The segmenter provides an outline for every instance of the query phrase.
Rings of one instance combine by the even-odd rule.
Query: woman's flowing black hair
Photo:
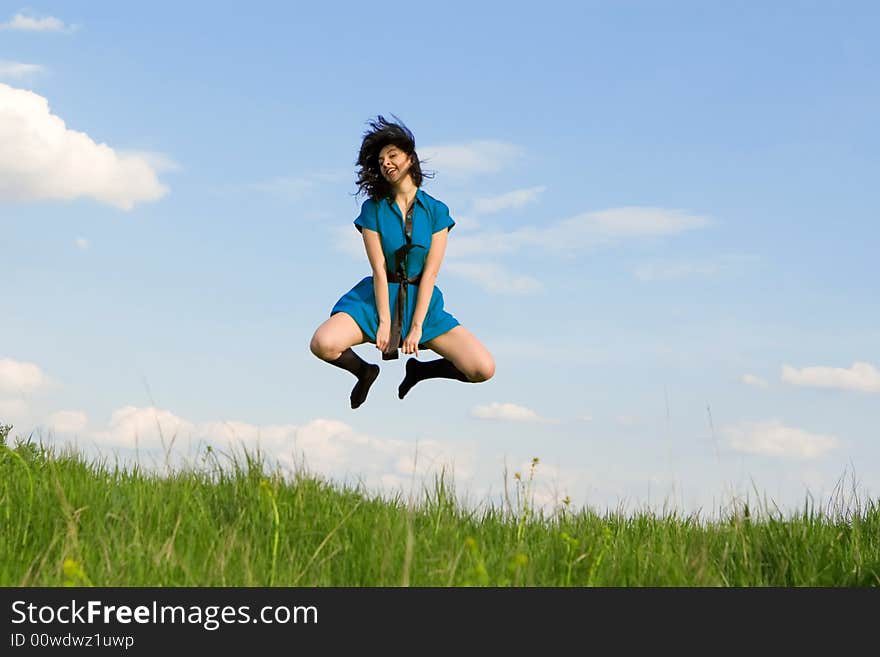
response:
[[[365,132],[356,163],[359,167],[357,180],[358,194],[366,194],[376,201],[391,194],[392,186],[381,173],[378,160],[381,149],[387,145],[393,144],[409,155],[413,155],[413,163],[409,172],[416,187],[420,187],[424,178],[432,178],[434,174],[430,172],[422,173],[419,159],[415,149],[415,139],[412,133],[399,118],[392,114],[396,122],[389,122],[382,115],[378,115],[377,119],[368,121],[370,129]]]

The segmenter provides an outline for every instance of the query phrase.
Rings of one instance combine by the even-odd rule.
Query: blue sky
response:
[[[358,3],[286,4],[47,2],[30,6],[0,2],[0,233],[4,249],[0,291],[0,418],[23,433],[109,455],[162,459],[162,439],[176,435],[174,450],[192,455],[206,444],[259,447],[288,466],[299,460],[323,475],[394,491],[450,466],[459,491],[478,501],[498,497],[505,470],[525,472],[536,456],[535,499],[550,509],[567,494],[575,505],[712,509],[757,490],[781,507],[797,508],[807,495],[826,500],[842,476],[853,473],[865,495],[880,491],[880,319],[876,257],[877,215],[880,9],[873,3],[542,2],[526,8],[499,3],[415,4],[387,17]],[[424,381],[402,402],[395,396],[405,360],[386,363],[364,407],[349,409],[350,374],[321,362],[308,349],[309,338],[338,298],[370,270],[353,222],[363,197],[354,198],[355,159],[367,120],[378,114],[400,117],[413,131],[424,168],[437,173],[423,188],[447,204],[456,223],[438,279],[448,309],[496,356],[496,377],[482,384]],[[372,344],[355,347],[370,362],[381,362]]]

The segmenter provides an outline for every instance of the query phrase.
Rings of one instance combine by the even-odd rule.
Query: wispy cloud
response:
[[[0,60],[0,78],[11,79],[17,79],[44,72],[45,68],[41,65],[24,63],[6,60]]]
[[[71,32],[77,29],[76,25],[66,26],[62,20],[52,16],[48,16],[40,17],[23,13],[17,13],[8,21],[0,24],[0,30],[34,31],[35,32]]]
[[[89,242],[86,238],[79,237],[74,240],[75,245],[81,250],[87,250],[89,247]]]
[[[473,231],[481,227],[481,222],[477,219],[475,215],[453,213],[453,217],[455,224],[456,235],[460,234],[463,231]]]
[[[471,281],[487,291],[495,294],[517,296],[533,294],[543,289],[543,285],[537,280],[528,276],[517,274],[496,263],[478,263],[449,260],[443,267],[445,271]]]
[[[741,376],[741,381],[747,385],[764,388],[768,387],[767,381],[757,376],[750,374],[745,374]]]
[[[732,449],[742,452],[797,459],[816,459],[839,447],[839,439],[833,435],[814,434],[798,428],[787,426],[776,419],[756,422],[743,422],[722,428],[722,434],[726,437],[727,443]]]
[[[47,99],[34,93],[0,83],[0,107],[4,107],[4,117],[0,124],[0,201],[65,200],[86,196],[128,211],[137,203],[156,200],[167,194],[167,188],[158,181],[155,167],[145,157],[120,154],[104,143],[97,144],[85,133],[69,129],[61,118],[51,113]]]
[[[572,229],[579,235],[586,233],[586,235],[625,239],[669,235],[707,226],[711,222],[705,217],[682,211],[651,207],[628,206],[583,214],[561,223],[560,230]]]
[[[282,195],[294,199],[302,198],[306,193],[315,188],[316,184],[313,179],[298,177],[277,177],[269,180],[248,184],[248,188],[256,191]]]
[[[880,392],[880,371],[871,364],[864,362],[856,362],[849,368],[841,368],[821,366],[807,367],[799,369],[787,365],[783,365],[781,377],[783,381],[794,385],[815,387],[857,390],[865,392]]]
[[[636,268],[634,276],[641,281],[669,280],[698,275],[710,275],[716,273],[719,268],[718,263],[702,262],[668,262],[643,264]]]
[[[457,256],[510,254],[525,249],[539,249],[551,253],[572,255],[602,245],[626,240],[665,236],[705,227],[711,223],[708,218],[683,211],[651,207],[622,207],[599,211],[582,213],[570,218],[539,226],[523,226],[510,230],[489,230],[461,236],[449,242],[449,254]]]
[[[350,173],[339,171],[328,171],[326,172],[319,172],[296,176],[279,176],[245,185],[245,189],[282,196],[291,200],[299,200],[318,189],[323,184],[338,184],[350,179]]]
[[[45,387],[49,384],[49,379],[39,366],[33,363],[17,361],[9,358],[0,359],[0,391],[19,394],[32,392]]]
[[[480,405],[471,409],[471,415],[476,418],[488,420],[500,420],[522,422],[551,423],[556,423],[559,421],[542,417],[533,410],[525,407],[510,403],[493,402],[487,405]]]
[[[539,249],[548,253],[571,256],[599,246],[625,240],[670,235],[711,225],[710,219],[678,210],[644,207],[626,207],[582,214],[544,226],[523,226],[509,230],[473,230],[450,238],[444,269],[470,278],[488,289],[502,293],[523,294],[535,292],[542,286],[536,279],[526,276],[509,274],[500,263],[484,262],[487,257],[514,254],[522,250]],[[359,234],[348,226],[340,226],[333,230],[335,249],[359,258],[364,256],[364,248]],[[484,261],[478,265],[467,261],[471,257],[478,257]]]
[[[672,261],[664,261],[644,263],[636,268],[634,272],[635,277],[642,281],[653,281],[677,279],[694,276],[711,276],[757,260],[757,256],[738,254],[724,254],[710,260]]]
[[[471,211],[476,214],[488,214],[510,209],[515,209],[536,201],[539,195],[545,191],[546,186],[540,186],[525,189],[517,190],[503,194],[490,197],[482,197],[475,200]]]
[[[4,23],[0,23],[0,30],[18,30],[24,32],[72,32],[77,29],[77,25],[65,25],[61,19],[53,16],[35,16],[22,13],[18,13]]]
[[[424,170],[436,170],[438,176],[460,177],[475,174],[493,173],[509,167],[520,159],[526,153],[522,147],[506,142],[490,140],[480,140],[466,143],[430,146],[417,149],[420,159],[425,161]]]

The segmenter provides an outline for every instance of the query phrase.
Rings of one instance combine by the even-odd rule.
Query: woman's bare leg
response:
[[[367,363],[352,350],[351,346],[368,341],[367,337],[349,314],[340,312],[333,315],[318,328],[311,339],[310,348],[315,355],[333,365],[349,371],[356,376],[358,380],[350,394],[351,408],[356,409],[365,401],[370,387],[380,372],[379,366]]]
[[[407,360],[405,377],[398,388],[398,398],[403,399],[411,388],[420,381],[430,378],[446,378],[475,383],[485,381],[492,377],[496,371],[493,357],[472,333],[460,324],[449,331],[423,344],[443,357],[429,362],[412,359]]]
[[[336,360],[344,351],[352,346],[370,341],[352,317],[344,312],[337,312],[324,322],[315,332],[310,343],[310,349],[314,355],[328,362]]]
[[[462,325],[458,325],[449,331],[425,343],[427,347],[453,363],[460,371],[466,375],[470,382],[483,382],[495,375],[495,362],[491,354],[473,334]]]

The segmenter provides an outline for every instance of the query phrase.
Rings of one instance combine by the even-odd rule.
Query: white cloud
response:
[[[529,203],[536,201],[538,197],[547,188],[544,186],[540,186],[530,188],[512,191],[504,194],[491,197],[476,198],[472,211],[476,214],[488,214],[508,209],[518,208]]]
[[[169,461],[192,455],[195,447],[203,452],[207,444],[221,453],[230,450],[240,455],[243,448],[253,455],[258,449],[262,455],[291,468],[302,466],[310,473],[340,480],[356,480],[371,486],[381,486],[390,482],[402,484],[421,480],[444,468],[458,475],[471,476],[474,459],[473,448],[429,439],[414,443],[378,437],[359,432],[346,423],[331,419],[319,418],[301,425],[256,425],[234,420],[194,423],[163,409],[128,406],[114,411],[107,429],[84,436],[94,440],[100,447],[132,449],[136,446],[146,452],[167,450]]]
[[[750,374],[745,374],[741,376],[741,381],[746,384],[751,386],[764,388],[768,387],[768,383],[763,379],[757,376]]]
[[[75,239],[74,244],[81,250],[87,250],[89,247],[89,241],[84,238],[80,237]]]
[[[861,362],[856,362],[849,368],[840,368],[820,366],[808,367],[797,369],[788,365],[783,365],[781,379],[793,385],[858,390],[866,392],[880,392],[880,371],[869,363]]]
[[[51,113],[47,99],[34,93],[0,83],[0,201],[61,200],[86,196],[128,211],[138,202],[157,200],[167,193],[167,188],[158,181],[154,167],[142,156],[119,154],[106,144],[97,144],[85,133],[68,129],[62,119]]]
[[[38,366],[32,363],[22,362],[9,359],[0,359],[0,391],[10,392],[20,394],[29,393],[47,386],[49,382],[48,378]]]
[[[117,151],[121,157],[134,158],[144,161],[153,169],[157,172],[172,172],[179,171],[183,168],[179,164],[167,155],[163,153],[153,151],[121,149]]]
[[[707,226],[711,223],[708,218],[678,210],[649,207],[623,207],[584,213],[543,226],[523,226],[515,229],[484,231],[474,235],[465,235],[449,242],[448,251],[450,255],[461,256],[514,253],[522,249],[538,248],[551,253],[573,254],[604,244],[609,244],[628,239],[637,239],[670,235]]]
[[[491,140],[480,140],[467,143],[417,148],[419,158],[425,162],[423,170],[436,170],[439,176],[447,175],[454,177],[496,172],[507,167],[518,160],[524,153],[524,149],[513,144]]]
[[[8,22],[0,23],[0,29],[24,31],[55,32],[73,31],[77,28],[74,26],[66,27],[63,21],[52,16],[40,17],[26,15],[22,13],[18,13],[11,18]]]
[[[26,418],[28,413],[28,406],[23,400],[17,399],[0,399],[0,424],[10,424],[16,426]]]
[[[487,405],[483,405],[477,406],[471,409],[471,415],[477,418],[491,420],[505,420],[523,422],[556,423],[556,420],[544,418],[533,410],[525,407],[510,403],[493,402]]]
[[[756,422],[744,422],[722,428],[722,434],[726,436],[728,445],[736,451],[797,459],[815,459],[838,447],[840,442],[836,436],[810,433],[804,430],[787,426],[776,419]]]
[[[23,78],[35,74],[44,72],[45,70],[43,66],[35,64],[30,64],[6,60],[0,60],[0,78],[12,79]]]
[[[469,451],[433,440],[421,441],[417,444],[372,436],[358,432],[346,423],[331,419],[319,418],[302,425],[273,425],[261,427],[239,422],[216,422],[199,425],[195,430],[198,438],[205,442],[229,443],[250,449],[256,448],[291,466],[304,461],[309,471],[331,477],[354,477],[362,479],[369,485],[376,485],[390,478],[401,481],[414,475],[423,476],[453,462],[460,474],[469,474],[471,457]]]
[[[81,411],[59,411],[50,415],[46,424],[56,432],[61,433],[74,433],[82,431],[87,425],[88,421],[87,415]]]
[[[544,287],[538,280],[528,276],[517,274],[496,263],[474,263],[450,260],[442,267],[445,271],[460,277],[470,280],[489,292],[504,295],[526,295],[536,293]]]
[[[150,407],[140,408],[132,406],[126,406],[113,412],[107,429],[91,434],[95,441],[104,446],[146,449],[170,449],[173,444],[192,431],[194,425],[168,411]]]

